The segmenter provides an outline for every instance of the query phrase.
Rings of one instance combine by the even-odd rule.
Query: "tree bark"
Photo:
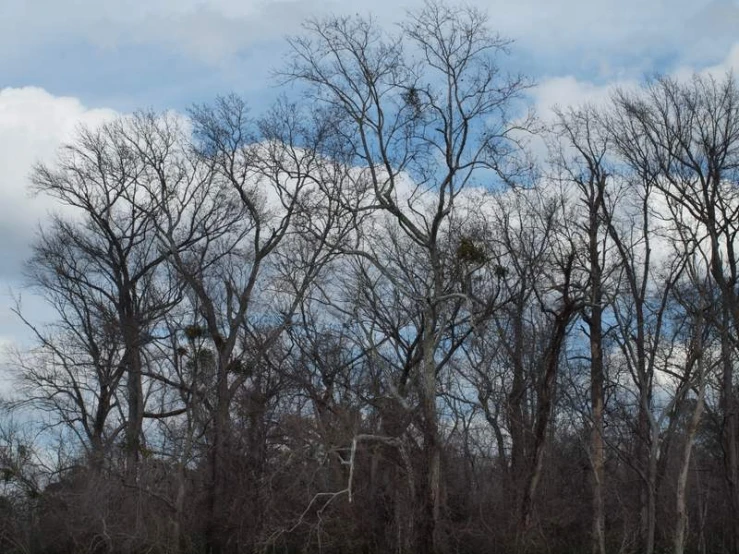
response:
[[[559,364],[560,353],[564,344],[569,324],[575,309],[575,305],[566,299],[566,303],[562,311],[556,316],[551,338],[544,357],[545,370],[543,382],[540,386],[533,446],[529,473],[522,499],[520,515],[520,527],[524,532],[530,528],[533,509],[533,502],[537,487],[542,473],[547,434],[552,413],[554,391]]]
[[[699,386],[697,402],[692,414],[686,435],[680,462],[680,469],[677,482],[676,491],[676,525],[674,539],[674,554],[683,554],[685,546],[685,536],[687,531],[688,521],[686,499],[686,494],[691,455],[693,445],[703,411],[704,401],[705,380],[703,375],[699,375]]]
[[[598,216],[603,198],[603,183],[598,183],[598,190],[594,194],[596,200],[592,201],[589,228],[589,254],[591,286],[591,307],[588,324],[590,333],[591,377],[591,395],[592,423],[591,437],[592,495],[592,541],[591,546],[593,554],[605,554],[604,505],[603,498],[605,457],[603,431],[604,397],[604,373],[602,316],[603,312],[602,269],[600,263],[600,255],[598,231],[599,227]]]
[[[131,479],[135,479],[136,467],[140,459],[142,445],[141,441],[144,415],[144,403],[142,381],[142,368],[140,330],[135,311],[134,302],[129,291],[123,291],[121,300],[120,313],[122,332],[124,343],[124,360],[126,375],[126,385],[128,409],[125,433],[126,447],[127,471]]]
[[[723,330],[721,339],[722,357],[722,377],[721,402],[723,409],[723,417],[722,436],[724,451],[724,458],[725,472],[732,511],[733,529],[733,543],[732,547],[735,554],[739,553],[739,454],[737,450],[737,413],[736,400],[734,395],[733,374],[734,369],[731,340],[729,336],[728,314],[725,314]]]
[[[439,442],[436,400],[436,385],[437,381],[435,355],[436,351],[433,307],[429,306],[424,315],[423,340],[423,362],[421,378],[423,423],[424,427],[423,440],[424,471],[422,492],[420,521],[416,527],[418,552],[434,554],[438,551],[438,531],[437,527],[440,508],[440,446]]]
[[[224,519],[227,512],[225,504],[225,464],[228,450],[227,443],[229,431],[229,407],[230,403],[227,371],[228,359],[219,351],[217,382],[217,402],[216,411],[213,423],[213,443],[209,455],[210,485],[208,496],[208,521],[206,529],[206,538],[207,550],[209,554],[221,554],[224,550]]]

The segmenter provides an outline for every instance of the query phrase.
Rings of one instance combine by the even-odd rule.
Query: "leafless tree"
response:
[[[591,106],[559,113],[555,128],[563,141],[555,144],[554,155],[555,167],[562,171],[563,178],[573,185],[583,207],[583,215],[577,223],[581,237],[582,256],[579,261],[580,267],[586,272],[588,281],[588,297],[581,315],[588,330],[590,356],[590,414],[592,427],[591,432],[590,457],[592,469],[592,498],[593,508],[592,531],[592,553],[606,554],[604,500],[605,474],[604,470],[605,450],[603,430],[605,401],[604,388],[605,377],[604,354],[604,314],[610,301],[607,288],[609,275],[615,270],[609,260],[609,251],[607,227],[612,208],[608,202],[608,189],[612,180],[608,156],[608,137],[599,123],[596,111]]]
[[[694,240],[707,256],[711,275],[720,291],[732,326],[736,327],[739,314],[736,286],[738,270],[735,253],[737,210],[735,184],[737,180],[737,156],[739,152],[739,93],[732,75],[719,80],[712,77],[695,76],[687,83],[668,78],[659,78],[651,82],[639,93],[621,92],[615,99],[616,107],[638,141],[635,146],[623,149],[627,158],[659,174],[654,183],[670,202],[685,211],[687,217],[700,225]],[[733,380],[733,366],[724,355],[726,361],[722,383],[723,421],[726,476],[735,520],[739,511],[739,456],[737,448],[737,409]],[[734,552],[739,548],[739,528],[734,526]],[[731,349],[729,337],[725,336],[726,348]]]
[[[157,247],[154,235],[156,224],[152,206],[157,200],[149,195],[145,184],[156,178],[152,173],[152,163],[168,170],[178,136],[174,121],[165,118],[155,121],[152,114],[141,113],[130,118],[110,122],[95,130],[81,129],[75,142],[64,147],[53,165],[38,165],[31,176],[35,190],[55,198],[68,209],[67,214],[56,216],[37,244],[30,268],[31,281],[46,291],[64,326],[65,339],[72,339],[77,352],[62,351],[67,348],[37,332],[42,344],[53,353],[53,361],[72,381],[61,394],[70,396],[82,412],[82,425],[92,426],[88,434],[98,448],[107,415],[116,404],[113,398],[119,380],[126,379],[125,448],[131,472],[140,458],[144,414],[143,369],[145,362],[144,348],[152,341],[156,322],[170,306],[178,302],[180,290],[162,269],[168,254]],[[73,374],[80,353],[89,360],[98,382],[96,413],[85,414],[83,393],[75,389]],[[156,156],[155,160],[146,159],[141,152]],[[146,132],[156,128],[156,137]]]
[[[358,166],[372,198],[371,207],[385,212],[393,219],[398,247],[415,250],[425,273],[420,289],[406,291],[414,319],[417,341],[410,370],[416,384],[420,408],[424,458],[416,549],[431,553],[439,548],[438,527],[441,504],[440,442],[437,407],[437,391],[440,362],[450,357],[439,349],[456,318],[464,298],[450,290],[443,250],[444,230],[457,197],[466,186],[482,178],[483,170],[492,170],[487,175],[515,181],[517,173],[512,170],[520,152],[516,132],[528,123],[514,123],[510,113],[526,83],[522,78],[503,75],[495,58],[505,52],[508,43],[488,30],[485,16],[476,10],[429,3],[421,11],[410,14],[397,37],[386,34],[373,20],[351,17],[308,22],[305,35],[291,39],[292,61],[283,71],[286,78],[306,86],[307,95],[331,116],[344,144],[344,160]],[[400,278],[375,246],[364,239],[353,252],[391,281]],[[395,281],[399,291],[408,285]]]

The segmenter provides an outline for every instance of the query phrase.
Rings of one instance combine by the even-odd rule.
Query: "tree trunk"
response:
[[[424,443],[423,448],[424,466],[420,521],[416,528],[418,552],[434,554],[438,551],[437,527],[440,508],[440,446],[439,442],[436,400],[436,381],[435,344],[432,307],[424,315],[423,343],[422,390],[422,405],[424,432]]]
[[[520,520],[520,529],[525,532],[530,528],[533,509],[533,501],[543,468],[543,464],[547,433],[551,417],[554,393],[560,353],[564,343],[567,330],[574,307],[573,305],[566,305],[563,311],[556,317],[552,336],[544,357],[545,373],[539,392],[531,463],[521,505]]]
[[[591,395],[592,417],[591,446],[592,486],[592,554],[605,554],[604,506],[603,499],[605,457],[604,452],[603,425],[604,403],[604,367],[602,343],[602,317],[603,313],[602,302],[602,280],[598,239],[597,204],[591,215],[589,245],[589,250],[591,269],[591,311],[589,320],[591,365]]]
[[[91,456],[90,465],[95,472],[99,472],[103,467],[105,460],[105,449],[104,440],[105,424],[110,411],[111,395],[107,386],[101,386],[100,395],[94,416],[91,443]]]
[[[520,503],[522,498],[520,487],[526,472],[526,460],[528,452],[526,445],[527,419],[524,413],[523,404],[526,391],[526,382],[523,358],[524,354],[523,337],[523,316],[524,306],[522,301],[517,303],[513,329],[513,358],[512,362],[513,376],[512,387],[508,396],[507,409],[507,414],[510,433],[511,446],[510,467],[510,489],[515,492],[515,496],[507,499],[512,502]]]
[[[210,487],[208,495],[208,522],[206,530],[206,536],[207,550],[209,554],[221,554],[224,550],[225,539],[224,516],[227,512],[224,505],[225,477],[225,464],[227,452],[227,442],[229,422],[229,394],[227,372],[228,360],[219,352],[217,386],[217,406],[213,426],[213,443],[210,453]]]
[[[644,550],[645,554],[653,554],[655,545],[657,498],[658,493],[657,482],[658,460],[659,451],[658,432],[655,421],[650,417],[649,428],[649,433],[647,473],[647,480],[646,485],[647,495],[645,531],[644,540]]]
[[[134,300],[126,293],[121,300],[121,314],[122,332],[124,343],[124,362],[126,370],[126,385],[128,409],[125,433],[126,441],[127,472],[131,478],[135,480],[135,471],[141,455],[141,442],[144,414],[144,403],[142,381],[141,335],[134,309]]]
[[[599,377],[595,373],[591,389],[591,393],[593,416],[593,424],[591,442],[592,470],[592,495],[593,509],[592,532],[592,550],[594,554],[605,554],[604,519],[603,489],[604,483],[604,452],[603,429],[603,385],[601,372]]]
[[[649,413],[650,405],[649,393],[645,389],[647,383],[641,383],[640,388],[639,438],[640,459],[642,467],[641,491],[640,495],[641,507],[641,522],[640,531],[642,547],[644,554],[652,554],[654,550],[656,527],[656,512],[658,487],[659,433],[654,417]]]
[[[676,491],[676,525],[674,539],[674,554],[684,554],[685,538],[688,522],[686,500],[686,493],[690,461],[693,444],[703,410],[704,404],[704,398],[705,380],[702,374],[698,376],[700,380],[697,402],[692,414],[686,435],[680,463],[680,469],[677,482]]]
[[[736,401],[734,396],[733,375],[734,368],[729,333],[728,317],[724,317],[724,327],[722,335],[722,360],[723,364],[721,400],[724,415],[723,420],[723,436],[725,472],[732,511],[733,532],[733,543],[732,547],[735,554],[739,553],[739,462],[737,448],[737,414]]]
[[[130,363],[128,371],[127,380],[128,420],[126,428],[127,464],[127,468],[129,472],[134,472],[136,465],[140,459],[141,449],[141,436],[143,424],[143,413],[144,409],[142,383],[141,382],[141,367],[140,358],[137,352],[132,352],[130,356]]]

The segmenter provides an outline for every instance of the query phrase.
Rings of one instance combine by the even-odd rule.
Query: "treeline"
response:
[[[308,22],[304,35],[290,40],[291,57],[278,75],[294,101],[281,97],[266,114],[254,114],[234,95],[180,114],[139,112],[78,133],[52,163],[32,169],[33,190],[56,199],[59,207],[37,236],[26,271],[28,285],[52,308],[54,319],[45,322],[17,307],[36,344],[11,356],[16,386],[0,424],[0,551],[21,553],[248,553],[252,552],[555,553],[739,552],[738,348],[739,286],[739,89],[732,77],[655,78],[637,89],[616,91],[605,105],[561,109],[549,124],[526,112],[527,80],[501,69],[509,43],[491,32],[482,13],[429,2],[389,34],[371,20],[353,17]],[[547,154],[534,159],[531,146],[545,144]]]

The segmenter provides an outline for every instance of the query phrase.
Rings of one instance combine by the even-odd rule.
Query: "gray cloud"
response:
[[[299,29],[300,22],[309,16],[333,13],[374,12],[383,23],[397,20],[405,9],[420,6],[420,0],[391,1],[379,0],[362,4],[327,0],[212,0],[206,3],[194,0],[155,0],[132,2],[105,2],[82,0],[72,3],[53,0],[6,0],[0,22],[0,45],[20,56],[24,50],[37,50],[56,43],[74,40],[87,42],[101,49],[115,49],[125,44],[151,44],[164,45],[193,59],[217,65],[261,42],[275,40]],[[650,47],[673,48],[690,55],[696,38],[735,33],[739,7],[731,0],[704,0],[696,2],[685,0],[658,1],[624,0],[618,3],[607,0],[565,0],[561,2],[486,0],[474,0],[473,3],[488,11],[493,26],[537,54],[569,56],[574,52],[595,58],[625,55],[639,51],[648,53]]]

